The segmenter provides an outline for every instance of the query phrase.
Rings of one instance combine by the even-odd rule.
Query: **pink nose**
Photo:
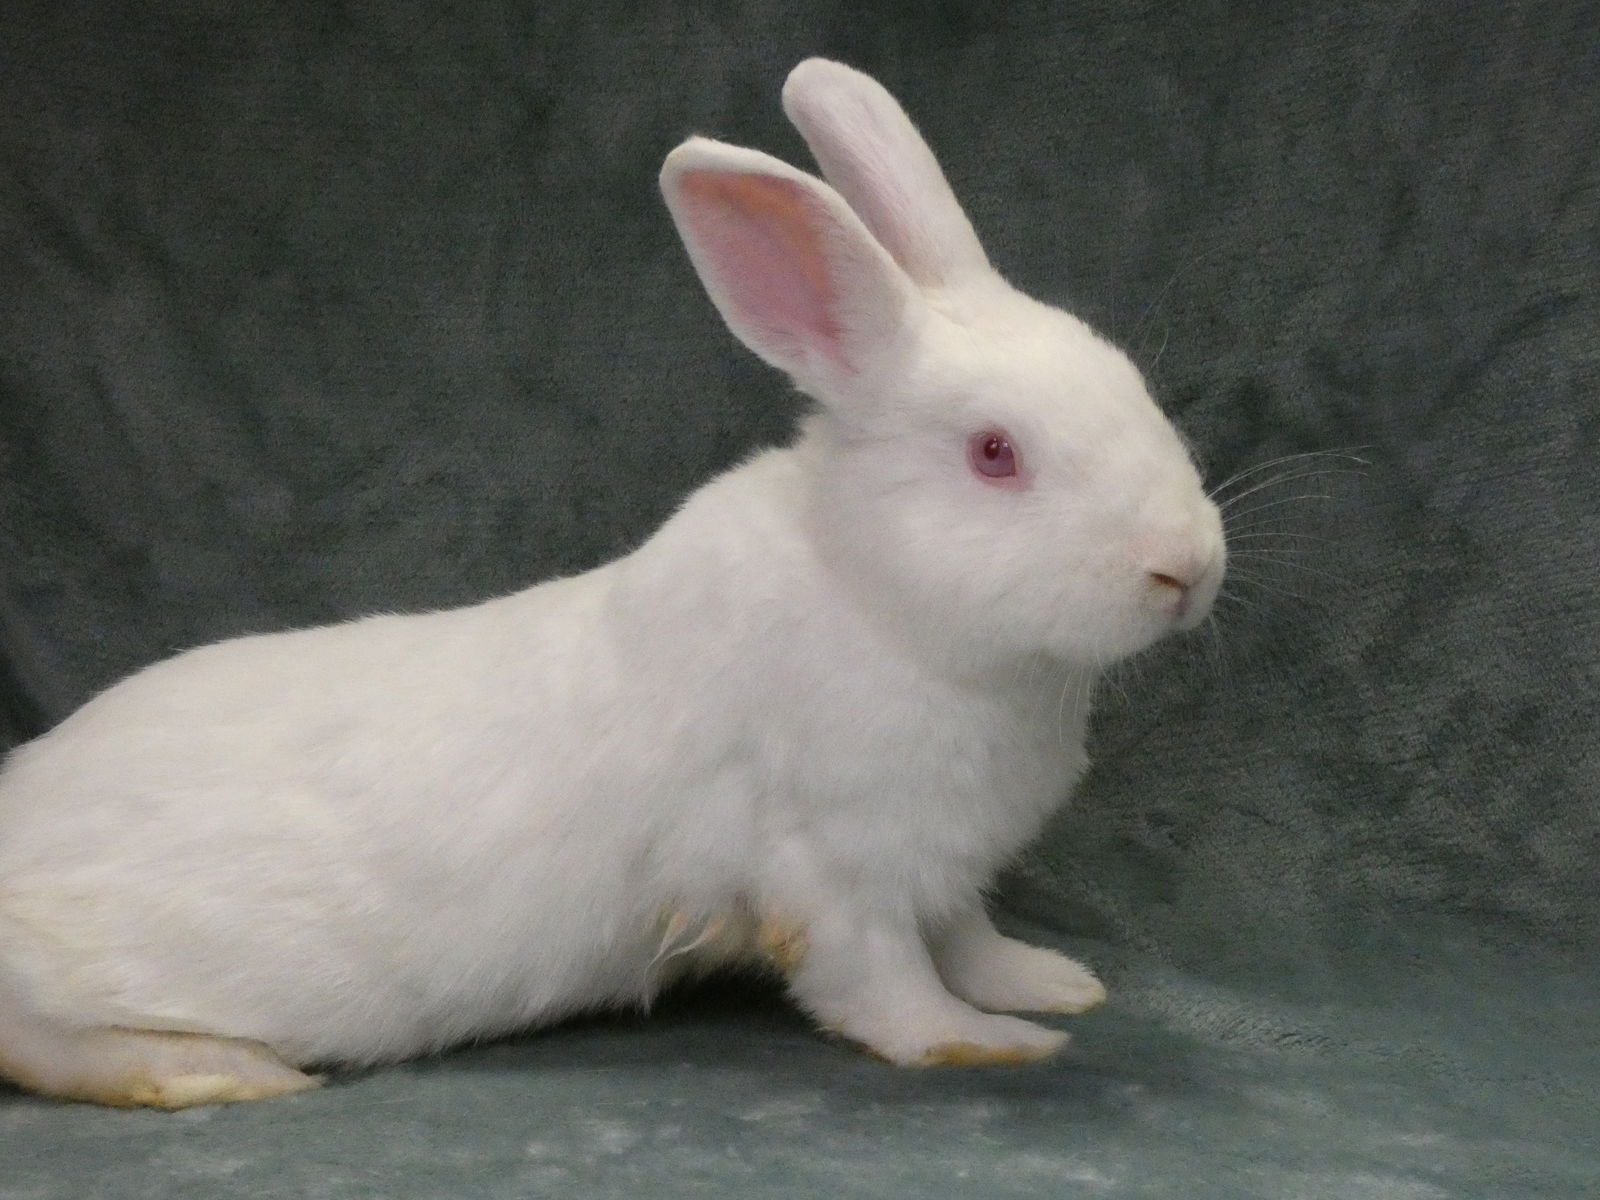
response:
[[[1156,589],[1158,602],[1164,607],[1170,604],[1172,617],[1182,620],[1188,616],[1193,596],[1193,588],[1204,573],[1199,569],[1174,569],[1169,566],[1169,570],[1148,572],[1147,576]]]
[[[1171,589],[1181,594],[1185,592],[1192,586],[1193,580],[1188,577],[1166,572],[1150,572],[1149,577],[1158,587]]]

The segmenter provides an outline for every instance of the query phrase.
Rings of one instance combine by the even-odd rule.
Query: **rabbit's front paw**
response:
[[[1106,1001],[1106,989],[1089,969],[1066,955],[1001,935],[984,921],[975,921],[949,938],[935,955],[940,975],[952,992],[978,1008],[995,1012],[1023,1011],[1074,1014],[1087,1011]]]
[[[1014,1065],[1038,1060],[1053,1054],[1066,1044],[1070,1035],[1014,1017],[973,1012],[958,1019],[947,1019],[932,1028],[904,1027],[860,1032],[840,1031],[863,1044],[870,1053],[898,1066],[943,1066]]]

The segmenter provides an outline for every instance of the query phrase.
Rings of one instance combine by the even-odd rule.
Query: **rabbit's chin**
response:
[[[1046,688],[1058,686],[1047,677],[1060,672],[1097,675],[1203,623],[1210,612],[1209,600],[1170,614],[1120,610],[1110,604],[1096,611],[1068,606],[1042,607],[1024,616],[1017,605],[987,602],[975,596],[965,603],[925,604],[926,596],[909,589],[899,592],[883,587],[859,608],[887,642],[895,643],[931,672],[977,683],[999,683],[1024,679]]]
[[[1046,641],[1042,652],[1074,669],[1099,672],[1148,651],[1158,644],[1175,636],[1180,636],[1203,623],[1209,614],[1208,603],[1171,617],[1139,617],[1125,622],[1107,621],[1091,628],[1085,623],[1077,623],[1073,628],[1057,633]]]
[[[957,631],[952,624],[917,637],[910,621],[903,622],[898,632],[910,638],[913,652],[938,674],[945,674],[977,683],[989,682],[1002,685],[1019,681],[1048,690],[1059,687],[1058,675],[1096,676],[1123,661],[1143,653],[1179,630],[1173,622],[1150,622],[1121,626],[1099,625],[1091,629],[1079,622],[1072,630],[1048,629],[1029,634],[998,635],[994,629]]]

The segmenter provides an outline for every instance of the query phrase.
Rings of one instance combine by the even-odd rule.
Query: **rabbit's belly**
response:
[[[221,802],[171,803],[116,840],[116,853],[83,853],[98,823],[100,841],[110,840],[103,810],[84,805],[81,837],[16,835],[0,852],[0,970],[15,978],[37,1011],[64,1023],[208,1033],[259,1040],[296,1063],[385,1061],[545,1023],[588,1009],[639,1003],[705,953],[682,954],[671,914],[684,911],[702,922],[729,908],[744,837],[730,808],[749,783],[739,772],[706,771],[673,783],[674,794],[690,786],[718,812],[710,832],[691,822],[646,819],[659,798],[609,779],[580,805],[548,806],[544,823],[510,822],[494,806],[436,803],[428,837],[417,837],[421,805],[391,804],[387,819],[341,822],[331,806],[281,790],[250,806],[229,854],[215,852],[222,839],[202,836]]]
[[[16,980],[36,1011],[66,1024],[210,1033],[259,1040],[297,1063],[371,1063],[398,1059],[472,1039],[505,1033],[594,1007],[641,1001],[650,994],[660,937],[656,909],[619,904],[598,912],[594,893],[532,902],[495,887],[455,903],[440,903],[424,892],[404,900],[375,893],[357,876],[334,883],[317,871],[285,865],[269,885],[214,889],[175,872],[157,886],[121,886],[83,871],[9,879],[0,903],[0,970]]]
[[[510,1033],[590,1009],[645,1001],[665,975],[653,960],[658,944],[643,933],[624,944],[564,947],[562,953],[507,953],[508,948],[476,947],[473,955],[423,944],[409,948],[405,961],[382,961],[369,945],[356,951],[311,940],[266,945],[258,938],[228,946],[146,942],[136,946],[75,946],[69,956],[62,941],[15,933],[12,922],[0,920],[5,949],[0,969],[17,979],[40,1013],[67,1024],[210,1033],[262,1041],[296,1063],[372,1063],[392,1061],[474,1039]]]

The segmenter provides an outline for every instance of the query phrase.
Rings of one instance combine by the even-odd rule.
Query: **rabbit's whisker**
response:
[[[1219,511],[1226,513],[1228,509],[1242,500],[1264,489],[1301,480],[1343,473],[1341,469],[1305,469],[1286,472],[1259,482],[1218,504]]]
[[[1339,458],[1363,466],[1371,465],[1369,461],[1346,451],[1333,450],[1331,451],[1311,451],[1279,456],[1251,466],[1233,474],[1210,490],[1207,496],[1214,498],[1233,486],[1252,476],[1286,463],[1313,458]]]

